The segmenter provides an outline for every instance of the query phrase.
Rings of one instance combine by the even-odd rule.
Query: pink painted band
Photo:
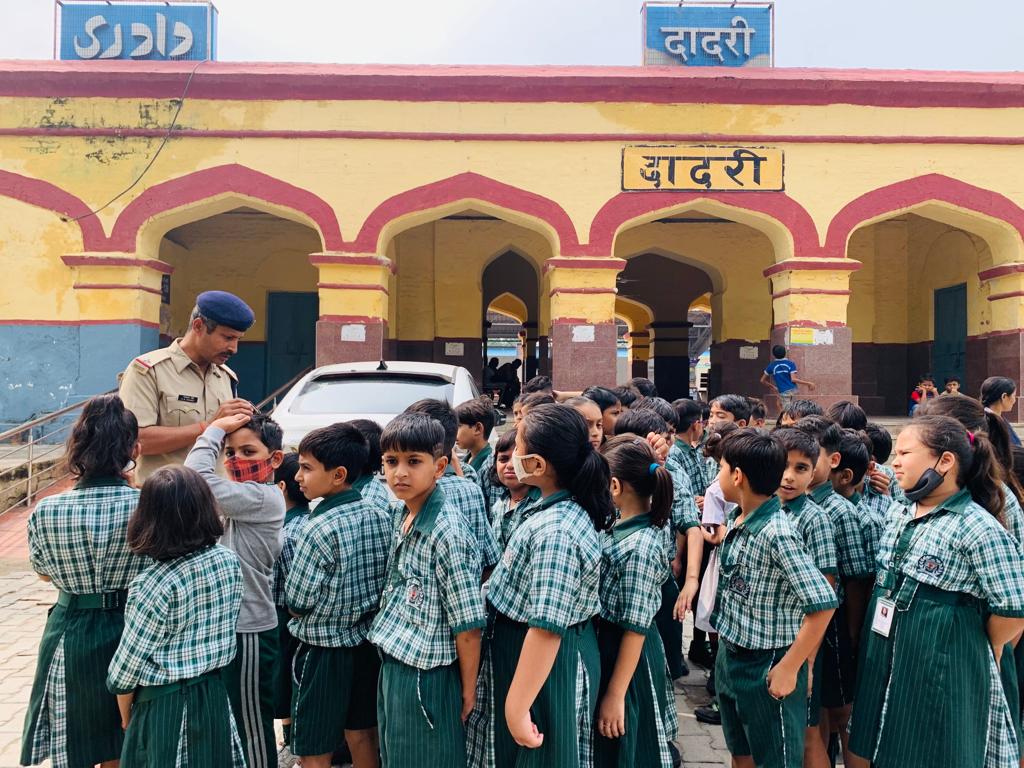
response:
[[[992,294],[987,297],[987,301],[995,301],[1008,298],[1024,297],[1024,291],[1013,291],[1001,293]]]
[[[136,290],[160,296],[162,295],[162,290],[139,284],[92,283],[74,283],[72,288],[77,289],[116,290]]]
[[[125,257],[88,256],[78,255],[66,255],[61,257],[64,264],[70,267],[140,267],[153,270],[163,274],[172,274],[174,270],[173,266],[165,262],[154,259],[140,259]]]
[[[843,328],[847,327],[845,322],[827,321],[823,324],[807,320],[796,320],[783,323],[775,324],[772,326],[773,330],[777,329],[796,328],[809,328],[830,329]]]
[[[619,272],[626,267],[626,261],[618,258],[597,258],[575,257],[566,258],[557,256],[548,259],[544,262],[543,269],[544,274],[556,268],[583,269],[613,269]]]
[[[852,293],[848,290],[836,289],[797,288],[796,288],[788,289],[772,294],[772,299],[782,298],[791,295],[819,295],[848,296]]]
[[[851,272],[859,270],[862,265],[858,262],[852,262],[848,260],[814,259],[795,259],[775,264],[762,271],[763,276],[768,277],[787,271],[847,271]]]
[[[1013,264],[1008,264],[995,267],[982,271],[978,273],[979,280],[984,281],[990,280],[995,278],[1012,274],[1024,272],[1024,264],[1017,263]]]
[[[389,290],[385,287],[377,284],[345,283],[333,283],[317,282],[317,288],[322,289],[351,290],[379,291],[389,296]]]
[[[567,287],[563,288],[555,288],[550,291],[549,296],[553,297],[560,294],[594,295],[611,294],[616,294],[617,290],[613,288],[587,287]]]
[[[322,322],[345,323],[375,325],[388,325],[385,319],[366,316],[350,315],[320,315],[318,320]]]

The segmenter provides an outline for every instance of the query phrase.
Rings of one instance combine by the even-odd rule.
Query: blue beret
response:
[[[252,309],[238,297],[230,293],[222,291],[207,291],[199,294],[196,302],[201,314],[220,325],[224,325],[241,332],[247,331],[253,324],[255,319]]]

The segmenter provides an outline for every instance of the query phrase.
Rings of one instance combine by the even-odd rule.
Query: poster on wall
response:
[[[647,2],[642,6],[643,64],[648,66],[725,67],[769,67],[774,65],[774,2],[737,2],[681,3]]]

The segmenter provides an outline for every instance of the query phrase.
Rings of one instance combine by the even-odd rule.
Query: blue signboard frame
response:
[[[129,60],[148,61],[171,60],[195,61],[216,59],[217,8],[206,0],[158,2],[151,0],[134,0],[129,2],[85,0],[55,0],[55,58],[62,60]]]
[[[774,2],[713,2],[699,3],[677,2],[644,2],[642,13],[643,64],[651,66],[726,67],[774,67]]]

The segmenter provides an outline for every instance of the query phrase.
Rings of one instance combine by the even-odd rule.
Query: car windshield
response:
[[[426,398],[437,399],[452,403],[454,391],[453,383],[442,377],[414,374],[348,373],[320,377],[309,381],[290,406],[289,412],[296,414],[382,414],[399,413],[416,401]]]

